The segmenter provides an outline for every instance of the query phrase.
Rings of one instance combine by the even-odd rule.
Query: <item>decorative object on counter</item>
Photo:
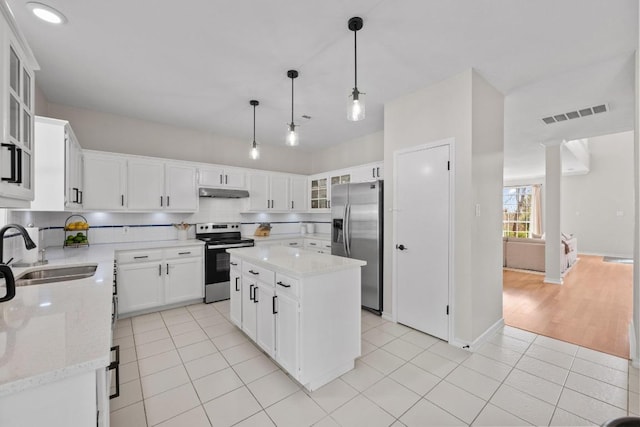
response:
[[[270,235],[271,226],[270,223],[261,223],[256,230],[253,236],[266,237]]]
[[[191,224],[185,223],[182,220],[181,223],[177,224],[172,224],[178,231],[178,240],[187,240],[188,234],[188,230],[191,226]]]
[[[89,246],[88,233],[90,227],[85,217],[77,214],[73,214],[66,219],[64,228],[65,232],[65,239],[63,247],[72,247],[76,248],[84,246]],[[77,219],[78,217],[82,221],[72,221],[72,219]]]
[[[363,93],[358,90],[357,85],[357,33],[363,26],[363,19],[360,17],[351,17],[348,22],[348,27],[354,34],[354,87],[349,99],[347,120],[354,121],[364,120],[365,116],[365,104],[362,98]]]
[[[314,234],[315,230],[315,225],[313,223],[310,223],[306,224],[306,230],[308,234]]]
[[[250,100],[250,105],[253,106],[253,138],[252,147],[250,153],[250,157],[254,160],[255,160],[259,159],[260,155],[259,149],[255,137],[255,128],[256,130],[255,122],[256,106],[260,105],[258,100]]]
[[[302,235],[306,234],[307,230],[307,228],[305,224],[304,223],[300,223],[300,234]]]
[[[296,129],[299,126],[294,124],[294,79],[298,77],[299,73],[295,70],[288,70],[287,75],[291,80],[291,88],[292,86],[291,95],[291,122],[288,126],[288,131],[287,135],[286,142],[288,146],[297,146],[299,143],[299,135]]]

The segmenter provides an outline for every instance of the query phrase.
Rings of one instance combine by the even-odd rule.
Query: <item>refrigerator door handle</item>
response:
[[[344,227],[344,234],[345,250],[347,257],[351,257],[350,247],[351,245],[351,229],[350,231],[351,226],[350,221],[351,204],[347,203],[345,208]]]

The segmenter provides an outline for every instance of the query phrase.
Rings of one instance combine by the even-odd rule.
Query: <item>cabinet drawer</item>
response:
[[[299,284],[298,279],[295,279],[280,273],[276,273],[276,293],[284,293],[297,298],[299,297]]]
[[[201,257],[203,253],[203,246],[187,246],[183,247],[170,248],[164,249],[164,254],[166,258],[176,258],[197,257]]]
[[[235,269],[239,271],[241,271],[242,267],[242,263],[241,259],[233,256],[231,256],[230,259],[230,267],[232,270]]]
[[[246,275],[262,282],[273,286],[275,277],[275,275],[273,271],[252,264],[245,261],[242,264],[242,272]]]
[[[119,264],[127,263],[144,262],[160,260],[163,258],[163,251],[159,249],[157,250],[145,250],[135,251],[117,252],[116,259]]]

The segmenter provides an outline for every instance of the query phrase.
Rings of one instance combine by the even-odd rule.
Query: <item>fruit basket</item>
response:
[[[89,246],[88,233],[90,227],[84,216],[75,214],[70,216],[66,219],[64,228],[65,236],[63,247],[72,247],[76,248],[85,246]]]

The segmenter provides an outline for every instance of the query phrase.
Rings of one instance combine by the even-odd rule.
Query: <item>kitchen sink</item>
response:
[[[30,271],[22,274],[15,279],[16,286],[23,286],[34,285],[58,282],[68,281],[81,279],[93,276],[97,268],[97,264],[88,264],[88,265],[56,267],[52,268],[46,268]]]

